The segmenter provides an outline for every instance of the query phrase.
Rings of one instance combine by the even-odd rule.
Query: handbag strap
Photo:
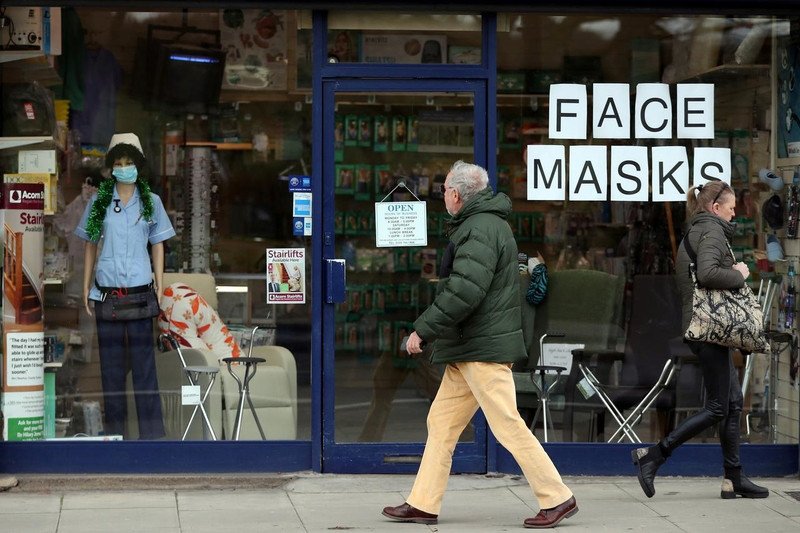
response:
[[[690,268],[690,273],[694,280],[695,284],[699,285],[696,278],[696,268],[697,258],[696,254],[691,246],[689,242],[689,234],[694,225],[692,224],[683,239],[683,244],[684,248],[688,255],[691,261]],[[725,240],[729,251],[735,263],[736,261],[736,257],[729,242],[727,238]]]

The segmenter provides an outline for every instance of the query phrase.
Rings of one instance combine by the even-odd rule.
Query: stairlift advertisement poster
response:
[[[306,254],[304,248],[281,248],[271,249],[267,248],[266,252],[267,304],[306,304],[306,286],[305,282],[306,276]]]
[[[43,184],[4,183],[2,187],[3,249],[3,325],[2,392],[0,403],[4,416],[3,439],[10,441],[41,440],[44,435],[44,344],[42,284],[43,278],[43,214],[45,193]]]

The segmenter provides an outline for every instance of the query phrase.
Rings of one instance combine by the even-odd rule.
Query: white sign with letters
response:
[[[550,84],[548,136],[550,140],[568,139],[573,140],[622,139],[618,145],[578,144],[570,145],[568,155],[563,144],[527,145],[527,199],[532,200],[629,201],[684,202],[689,188],[716,178],[730,184],[732,168],[730,148],[696,147],[690,155],[683,142],[670,146],[658,145],[650,147],[638,146],[631,142],[647,139],[714,139],[714,84],[684,83],[677,84],[674,99],[668,83],[643,83],[635,85],[635,97],[631,96],[631,84],[595,83],[589,96],[587,86],[582,84]]]
[[[376,247],[392,247],[427,246],[427,216],[426,203],[421,201],[412,201],[408,202],[375,202],[375,217]]]
[[[573,359],[572,354],[572,350],[585,348],[583,344],[549,343],[545,342],[542,346],[542,352],[540,360],[538,364],[542,366],[558,366],[566,368],[561,375],[566,375],[570,373]],[[556,374],[556,371],[547,371],[546,374]]]

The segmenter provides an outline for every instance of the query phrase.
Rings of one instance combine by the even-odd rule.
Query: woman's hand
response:
[[[89,290],[88,288],[84,288],[83,295],[83,300],[84,306],[89,316],[93,316],[93,313],[90,307],[89,302]]]
[[[734,264],[732,268],[740,273],[743,277],[743,279],[747,279],[748,278],[750,274],[749,267],[743,262],[739,262],[735,264]]]

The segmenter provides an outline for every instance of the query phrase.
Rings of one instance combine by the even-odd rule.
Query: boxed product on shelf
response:
[[[355,165],[356,172],[355,189],[354,197],[358,200],[369,200],[373,196],[371,191],[373,178],[373,169],[372,165],[366,164]]]
[[[401,115],[393,116],[392,127],[392,151],[405,151],[406,149],[407,138],[406,133],[406,117]]]
[[[373,129],[372,117],[368,115],[360,115],[358,121],[358,145],[364,147],[369,147],[372,145]]]
[[[470,46],[460,46],[452,45],[448,47],[448,63],[455,64],[481,64],[481,51],[480,47]]]
[[[345,146],[358,146],[359,139],[358,132],[359,134],[358,125],[358,116],[354,114],[348,114],[345,118],[345,138],[344,142]]]
[[[562,77],[561,71],[553,69],[536,69],[527,72],[526,79],[526,90],[530,93],[549,93],[549,88],[551,84],[561,83]]]
[[[415,116],[408,116],[407,119],[408,122],[407,127],[407,136],[406,151],[418,151],[418,136],[419,118]]]
[[[497,91],[500,93],[523,93],[526,89],[526,71],[501,71],[497,73]]]
[[[384,152],[388,150],[389,134],[389,118],[383,115],[376,115],[374,118],[374,137],[373,152]]]

